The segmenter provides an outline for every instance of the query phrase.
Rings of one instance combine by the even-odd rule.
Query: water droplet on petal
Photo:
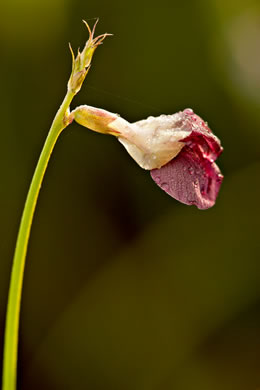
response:
[[[168,191],[169,190],[169,186],[168,183],[164,182],[166,183],[162,183],[161,186],[161,187],[164,191]]]
[[[221,182],[223,179],[223,175],[222,174],[218,174],[217,177],[216,181],[219,182]]]
[[[189,167],[188,170],[191,175],[195,174],[194,173],[194,169],[191,167]]]
[[[194,113],[192,109],[188,108],[183,111],[183,112],[188,115],[192,115]]]
[[[156,182],[159,186],[161,181],[160,176],[154,176],[153,178],[155,182]]]

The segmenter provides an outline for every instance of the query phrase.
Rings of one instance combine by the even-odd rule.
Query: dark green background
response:
[[[95,53],[91,70],[80,93],[72,104],[90,104],[118,113],[131,122],[151,115],[170,114],[190,106],[207,121],[224,146],[224,154],[217,160],[225,177],[215,208],[205,211],[183,205],[169,197],[154,184],[148,172],[141,170],[114,138],[93,133],[75,124],[66,129],[59,139],[50,162],[41,192],[33,225],[27,261],[22,305],[19,359],[19,389],[166,390],[247,390],[260,388],[260,295],[259,236],[260,163],[259,158],[260,122],[260,8],[258,0],[178,0],[142,1],[11,0],[1,3],[0,43],[1,122],[0,327],[2,344],[5,312],[12,257],[21,213],[32,174],[49,127],[65,93],[71,65],[68,41],[76,49],[84,44],[88,33],[80,20],[85,19],[93,26],[95,16],[100,18],[96,33],[113,33]]]

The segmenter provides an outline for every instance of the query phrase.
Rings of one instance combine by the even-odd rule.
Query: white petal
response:
[[[177,156],[177,155],[185,144],[179,141],[185,138],[191,133],[191,127],[187,125],[186,120],[178,113],[171,115],[163,115],[155,118],[153,117],[133,123],[125,134],[120,130],[121,135],[119,139],[133,159],[143,168],[149,170],[159,168]]]

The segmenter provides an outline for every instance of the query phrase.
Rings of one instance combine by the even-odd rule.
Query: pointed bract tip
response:
[[[82,22],[84,23],[88,30],[89,34],[90,37],[92,34],[92,32],[88,23],[83,19]]]
[[[72,61],[74,65],[75,57],[70,41],[69,43],[68,46],[69,44],[69,49],[71,53],[72,57]]]

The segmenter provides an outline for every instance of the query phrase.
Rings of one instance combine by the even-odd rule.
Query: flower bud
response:
[[[88,29],[89,33],[89,38],[85,45],[85,46],[82,52],[78,51],[76,58],[70,45],[70,49],[72,56],[72,70],[70,78],[68,82],[68,90],[73,92],[74,94],[78,93],[81,88],[83,82],[89,70],[91,62],[94,52],[98,45],[102,43],[106,36],[112,35],[107,33],[106,33],[94,38],[94,34],[96,26],[98,20],[97,20],[92,30],[92,32],[87,22],[83,21]]]

